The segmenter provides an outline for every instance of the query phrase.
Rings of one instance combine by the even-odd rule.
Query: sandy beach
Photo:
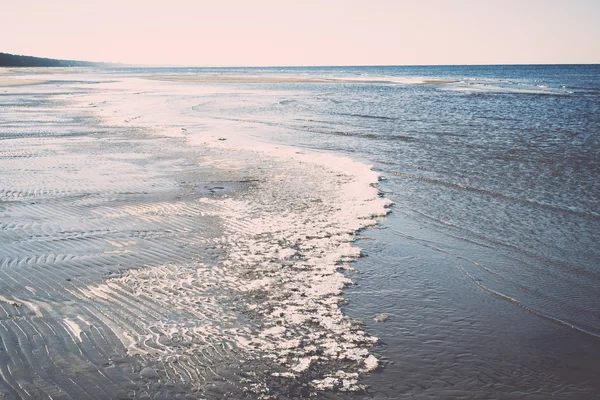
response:
[[[340,272],[361,253],[352,243],[355,231],[373,224],[387,212],[388,201],[379,197],[375,186],[378,177],[368,166],[343,158],[258,143],[250,147],[212,134],[197,140],[187,140],[182,133],[195,128],[189,124],[177,129],[180,135],[166,134],[155,126],[168,120],[159,90],[140,101],[131,89],[142,90],[134,79],[80,96],[57,95],[35,113],[16,108],[9,117],[18,122],[2,150],[2,256],[0,308],[7,318],[1,338],[5,344],[13,338],[21,343],[3,355],[2,391],[12,398],[58,394],[84,398],[101,396],[136,398],[158,393],[170,397],[184,393],[215,398],[227,393],[237,398],[266,395],[275,387],[290,396],[343,387],[345,391],[360,391],[359,375],[376,369],[379,361],[368,352],[378,339],[364,332],[359,323],[340,313],[341,290],[352,281]],[[28,119],[43,127],[39,133],[30,133]]]

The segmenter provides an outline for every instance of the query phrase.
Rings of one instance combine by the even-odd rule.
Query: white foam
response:
[[[359,329],[358,325],[343,314],[337,305],[344,287],[353,283],[340,272],[340,262],[347,262],[359,256],[361,251],[353,244],[355,231],[376,223],[377,218],[386,214],[389,200],[379,197],[376,187],[378,176],[369,166],[346,157],[298,149],[254,139],[240,130],[231,135],[224,126],[203,127],[203,133],[187,139],[187,143],[196,147],[204,166],[211,165],[226,174],[250,176],[256,183],[246,195],[200,199],[208,214],[220,218],[224,227],[223,237],[215,241],[228,255],[221,265],[210,268],[203,266],[161,266],[139,271],[130,271],[120,277],[84,290],[85,295],[111,302],[125,286],[137,295],[152,298],[160,309],[170,310],[174,317],[158,323],[144,319],[134,322],[142,331],[132,331],[124,321],[112,320],[107,322],[131,352],[159,358],[178,351],[168,345],[158,346],[157,332],[168,338],[184,334],[196,338],[189,341],[187,355],[202,350],[202,343],[219,339],[224,345],[237,347],[250,358],[265,358],[285,369],[279,375],[285,377],[301,374],[314,365],[323,377],[312,382],[315,388],[324,389],[336,387],[345,390],[359,390],[358,372],[376,369],[376,358],[367,350],[378,340]],[[82,97],[82,103],[95,104],[94,109],[107,125],[146,127],[161,136],[166,131],[193,131],[198,121],[181,114],[186,93],[198,94],[183,84],[128,79],[116,84],[110,84],[94,95]],[[241,325],[230,310],[216,310],[218,303],[228,303],[226,298],[215,299],[210,285],[225,285],[228,291],[246,299],[242,306],[254,316],[250,325]],[[164,102],[170,95],[178,97],[177,107]],[[227,132],[228,140],[217,140],[223,132]],[[337,370],[339,360],[346,360],[342,370]],[[112,243],[119,250],[128,243]],[[164,213],[172,212],[173,207],[163,207]],[[186,290],[169,290],[185,285]],[[207,90],[197,85],[196,91]]]

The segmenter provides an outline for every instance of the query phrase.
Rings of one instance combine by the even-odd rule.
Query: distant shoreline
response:
[[[96,67],[106,65],[103,63],[85,61],[66,60],[18,55],[0,52],[0,67],[75,67]]]

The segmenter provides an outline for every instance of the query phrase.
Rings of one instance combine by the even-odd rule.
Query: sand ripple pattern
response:
[[[215,245],[205,244],[221,233],[218,220],[206,214],[213,208],[196,201],[201,195],[181,186],[179,179],[186,179],[194,169],[172,140],[149,137],[99,128],[75,108],[66,108],[47,102],[37,111],[38,119],[56,122],[44,124],[45,135],[35,132],[35,124],[24,123],[32,112],[29,107],[10,106],[6,116],[21,122],[12,124],[3,121],[0,161],[0,392],[5,399],[48,398],[77,399],[140,398],[158,394],[171,398],[178,393],[190,393],[189,387],[168,388],[155,378],[156,369],[122,344],[149,326],[159,325],[176,313],[157,307],[156,301],[137,297],[133,288],[113,280],[126,275],[128,270],[157,266],[162,272],[179,266],[198,265],[219,257]],[[214,319],[214,310],[207,306],[205,312]],[[68,139],[63,136],[66,129],[72,132]],[[216,374],[205,373],[205,381]],[[97,287],[107,281],[104,291]],[[207,352],[224,353],[221,348]],[[154,346],[160,348],[158,335]],[[61,122],[70,120],[66,127]]]
[[[347,263],[361,254],[352,244],[355,230],[375,223],[374,217],[385,215],[387,202],[379,197],[373,187],[364,187],[364,179],[372,179],[376,176],[366,168],[366,177],[339,171],[364,167],[346,160],[334,168],[297,155],[280,159],[270,156],[270,174],[262,174],[249,195],[238,198],[207,199],[202,201],[213,205],[216,213],[224,221],[225,231],[218,245],[228,254],[218,267],[172,270],[157,267],[142,271],[133,271],[100,287],[103,292],[113,290],[107,285],[116,283],[134,288],[137,299],[152,296],[159,306],[172,310],[186,310],[192,317],[183,321],[175,320],[166,325],[146,327],[146,332],[127,344],[132,352],[155,356],[162,360],[173,355],[188,375],[198,359],[193,357],[209,346],[205,340],[219,336],[222,341],[217,347],[234,349],[242,353],[245,360],[271,364],[268,373],[244,388],[247,392],[269,394],[309,395],[317,390],[357,391],[364,388],[358,383],[359,373],[377,369],[378,361],[367,351],[378,340],[363,331],[361,324],[343,315],[338,306],[342,302],[341,289],[353,282],[339,270],[353,270]],[[205,309],[219,296],[242,316],[237,318],[229,313]],[[264,154],[248,154],[243,165],[257,174],[262,162],[252,164],[250,160],[264,160]],[[221,324],[232,321],[228,329],[218,329],[212,325],[216,319]],[[167,348],[152,337],[164,337]],[[178,348],[183,342],[186,350],[183,354]],[[185,374],[176,367],[173,373]],[[251,321],[244,324],[242,317]],[[237,149],[238,158],[243,150]]]
[[[126,94],[117,101],[80,102],[40,101],[38,114],[20,105],[17,97],[6,107],[15,123],[6,123],[1,135],[0,170],[0,392],[6,399],[49,398],[74,399],[141,398],[240,398],[309,396],[320,390],[361,391],[360,374],[376,369],[379,362],[368,351],[378,340],[363,331],[361,324],[344,316],[340,309],[342,288],[351,284],[349,263],[361,254],[352,244],[356,230],[376,223],[376,217],[386,215],[388,202],[377,195],[377,175],[364,165],[346,159],[270,147],[248,148],[215,139],[194,147],[183,137],[164,136],[157,123],[145,115],[116,123],[122,114],[112,114],[133,101]],[[96,109],[101,103],[111,115],[111,125],[98,125]],[[44,120],[42,136],[30,123],[23,123],[31,115]]]

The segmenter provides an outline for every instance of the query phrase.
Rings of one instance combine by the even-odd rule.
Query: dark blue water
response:
[[[598,368],[600,321],[600,65],[551,65],[547,66],[479,66],[148,69],[117,70],[110,73],[145,75],[206,75],[318,77],[334,81],[322,83],[271,83],[223,84],[228,90],[202,96],[189,113],[204,119],[231,123],[255,136],[314,149],[344,153],[370,164],[387,178],[379,185],[384,195],[394,201],[391,216],[380,224],[382,229],[364,233],[377,239],[362,245],[369,257],[357,263],[363,274],[347,311],[364,319],[377,312],[386,312],[393,317],[388,325],[369,324],[389,347],[382,349],[382,356],[391,359],[383,382],[399,379],[388,394],[452,396],[451,388],[463,385],[455,395],[468,396],[468,382],[481,382],[476,397],[490,398],[496,389],[512,398],[521,393],[537,393],[543,398],[563,386],[572,389],[564,398],[589,397],[590,372]],[[438,365],[441,378],[435,384],[423,371]],[[485,371],[487,378],[473,376],[474,370]],[[418,372],[413,370],[417,358],[422,362]],[[498,388],[489,376],[497,373]],[[495,366],[473,368],[479,362]]]

